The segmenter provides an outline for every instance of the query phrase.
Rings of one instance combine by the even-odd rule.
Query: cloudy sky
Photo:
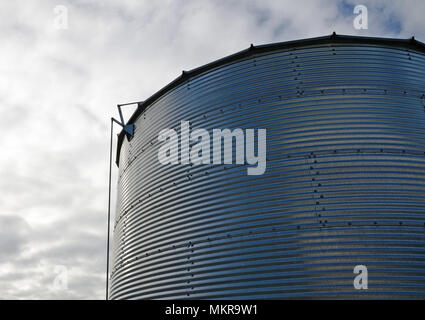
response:
[[[0,299],[104,299],[105,277],[106,224],[108,183],[109,118],[117,115],[115,104],[144,100],[179,75],[182,70],[188,70],[248,47],[251,43],[260,44],[326,35],[332,33],[407,38],[412,36],[425,42],[425,1],[353,0],[340,1],[324,0],[254,0],[194,0],[169,1],[127,0],[105,1],[83,0],[0,0],[0,150]],[[354,6],[362,3],[368,7],[368,30],[357,30],[353,28]],[[68,284],[64,287],[63,276],[67,274]],[[67,14],[67,29],[64,24],[64,13]]]

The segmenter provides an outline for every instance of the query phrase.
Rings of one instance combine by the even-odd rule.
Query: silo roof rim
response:
[[[407,39],[371,37],[344,35],[337,35],[334,31],[331,35],[319,37],[287,41],[261,45],[255,45],[251,44],[249,48],[243,50],[219,59],[188,71],[182,71],[182,74],[171,82],[144,101],[138,104],[137,108],[126,124],[132,124],[147,107],[168,92],[177,86],[183,83],[188,79],[192,77],[208,71],[219,66],[244,58],[252,56],[254,54],[268,52],[281,49],[285,49],[308,45],[328,44],[337,43],[351,43],[356,42],[364,44],[373,44],[388,45],[406,48],[410,48],[425,53],[425,44],[419,41],[415,40],[413,36]],[[118,141],[116,159],[116,164],[119,165],[120,151],[125,134],[123,129],[118,136]]]

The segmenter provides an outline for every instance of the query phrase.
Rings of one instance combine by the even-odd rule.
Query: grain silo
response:
[[[117,160],[119,168],[118,197],[114,233],[113,266],[111,277],[111,299],[184,299],[333,298],[425,298],[425,45],[413,39],[406,40],[333,35],[325,37],[255,46],[183,74],[144,102],[140,103],[128,123],[134,124],[134,135],[130,140],[122,133],[119,137]],[[263,175],[248,175],[246,164],[161,164],[158,160],[159,132],[172,127],[179,135],[182,121],[189,123],[190,129],[203,128],[210,132],[215,128],[263,128],[267,130],[267,167]],[[353,267],[364,264],[368,270],[368,289],[358,290],[353,287]]]

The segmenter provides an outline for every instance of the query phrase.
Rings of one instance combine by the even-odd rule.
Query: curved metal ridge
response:
[[[335,32],[328,36],[319,37],[296,40],[260,45],[255,46],[252,44],[248,48],[189,71],[182,71],[181,75],[153,95],[141,103],[139,103],[137,108],[127,123],[132,125],[141,113],[151,104],[169,91],[193,77],[212,69],[239,59],[246,58],[258,54],[269,52],[276,50],[297,48],[297,47],[322,44],[342,43],[375,44],[406,48],[425,53],[425,44],[417,40],[413,37],[405,39],[374,37],[368,37],[344,35],[337,35]],[[116,160],[116,164],[119,165],[120,151],[122,142],[125,135],[123,131],[118,135],[118,142]]]
[[[365,41],[343,36],[343,40],[327,37],[307,43],[302,41],[292,47],[276,46],[209,67],[160,94],[131,119],[136,126],[132,141],[123,139],[120,148],[118,190],[114,228],[110,298],[115,299],[193,299],[335,298],[425,298],[425,52],[419,44],[405,40]],[[262,176],[248,176],[245,165],[162,165],[158,160],[158,133],[167,127],[180,131],[180,120],[190,121],[192,129],[203,128],[210,132],[215,128],[267,128],[267,170]],[[370,285],[367,290],[356,290],[353,286],[355,265],[367,265]]]

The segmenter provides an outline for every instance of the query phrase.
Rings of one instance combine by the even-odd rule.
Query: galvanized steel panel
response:
[[[135,121],[135,137],[130,141],[124,140],[120,148],[118,194],[114,235],[112,282],[110,295],[111,299],[259,298],[425,298],[425,53],[386,45],[362,44],[353,39],[352,43],[328,43],[262,52],[218,66],[193,77],[165,93],[146,108]],[[263,176],[247,176],[245,165],[161,165],[158,160],[158,133],[165,128],[179,129],[181,120],[191,121],[191,128],[204,128],[210,131],[214,128],[267,128],[267,170]],[[360,291],[353,288],[353,267],[358,264],[367,265],[369,272],[369,289]]]

